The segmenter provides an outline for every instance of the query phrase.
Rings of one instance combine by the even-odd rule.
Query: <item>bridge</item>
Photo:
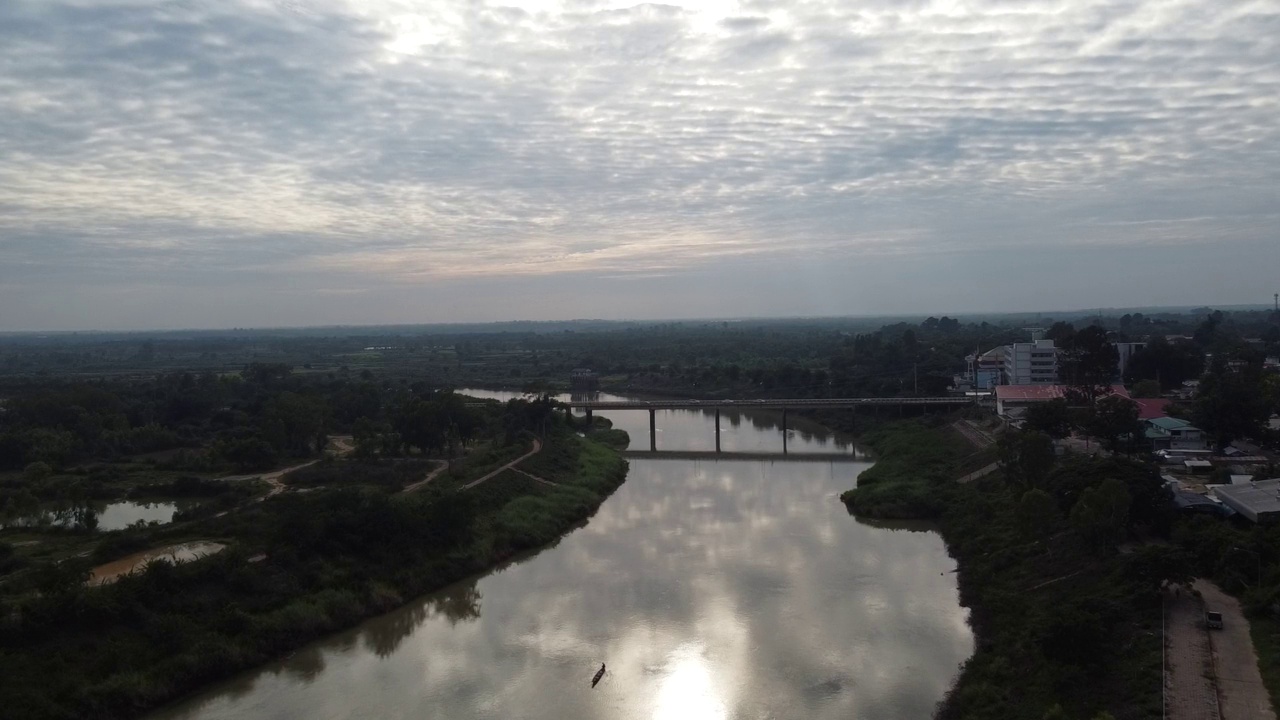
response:
[[[859,408],[897,407],[900,413],[903,407],[920,407],[926,412],[931,408],[950,408],[970,405],[975,402],[974,398],[962,396],[941,397],[845,398],[738,399],[665,399],[643,400],[585,400],[573,399],[566,403],[570,409],[583,410],[589,423],[595,410],[648,410],[650,423],[650,451],[656,451],[656,410],[702,410],[715,411],[715,450],[718,454],[721,448],[720,427],[721,410],[780,410],[782,415],[783,454],[787,453],[787,414],[789,410],[814,409],[850,409],[855,414]]]
[[[849,453],[820,452],[804,453],[751,452],[733,451],[724,452],[716,451],[661,451],[625,450],[620,453],[626,458],[643,459],[704,460],[735,460],[781,462],[866,462],[866,457]]]

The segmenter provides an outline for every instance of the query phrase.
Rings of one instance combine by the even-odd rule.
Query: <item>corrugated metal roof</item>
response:
[[[1016,400],[1043,401],[1064,398],[1069,387],[1065,385],[1004,385],[995,387],[997,399],[1004,401]],[[1121,385],[1111,385],[1112,393],[1121,397],[1129,398],[1127,390]]]
[[[1145,420],[1152,419],[1166,416],[1165,409],[1173,401],[1165,398],[1132,398],[1135,403],[1139,406],[1139,420]]]
[[[1163,430],[1168,431],[1190,427],[1191,423],[1185,420],[1171,417],[1158,417],[1147,419],[1147,422]]]
[[[1215,488],[1216,495],[1225,503],[1247,517],[1256,521],[1260,515],[1280,514],[1280,478],[1278,478],[1236,485],[1226,485]]]

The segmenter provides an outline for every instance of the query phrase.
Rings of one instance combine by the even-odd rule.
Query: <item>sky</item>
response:
[[[0,330],[144,329],[552,319],[924,314],[1171,305],[1270,303],[1280,278],[1280,5],[1276,0],[847,0],[831,1],[693,0],[645,4],[613,0],[171,0],[159,2],[8,0],[0,4]]]

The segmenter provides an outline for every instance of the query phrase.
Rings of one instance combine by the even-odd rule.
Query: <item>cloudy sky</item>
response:
[[[925,313],[1271,301],[1280,279],[1280,6],[1275,0],[900,0],[828,1],[696,0],[647,5],[620,0],[173,0],[165,2],[0,2],[0,329],[159,328],[576,318],[634,318]]]

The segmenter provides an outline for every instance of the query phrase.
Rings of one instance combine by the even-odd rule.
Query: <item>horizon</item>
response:
[[[1166,306],[1145,306],[990,312],[974,311],[969,312],[835,315],[794,315],[731,317],[596,318],[586,317],[537,320],[531,319],[515,319],[480,321],[330,324],[271,326],[188,327],[113,329],[96,328],[0,330],[0,337],[11,336],[97,334],[101,335],[193,332],[198,333],[244,332],[249,333],[267,333],[276,331],[353,330],[369,328],[373,329],[477,327],[511,325],[627,324],[654,325],[669,323],[711,323],[872,321],[920,319],[949,317],[960,321],[971,321],[976,318],[1025,318],[1028,323],[1033,320],[1028,316],[1045,316],[1045,320],[1055,321],[1068,318],[1086,319],[1092,316],[1111,317],[1134,313],[1189,314],[1193,310],[1205,309],[1229,312],[1264,312],[1274,309],[1268,304],[1181,304]]]

